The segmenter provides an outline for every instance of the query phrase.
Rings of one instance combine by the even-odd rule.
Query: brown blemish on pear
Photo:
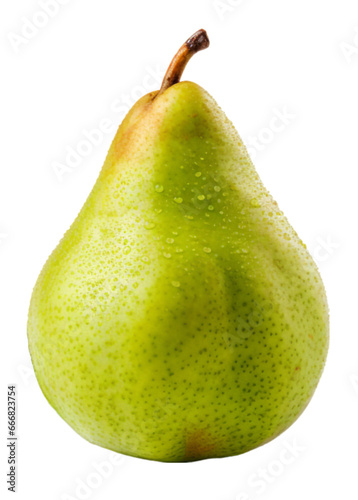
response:
[[[185,450],[185,461],[191,461],[200,460],[214,455],[215,445],[211,440],[212,438],[207,431],[203,430],[199,430],[188,434],[186,441]]]

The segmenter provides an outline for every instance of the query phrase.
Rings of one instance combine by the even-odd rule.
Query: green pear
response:
[[[210,45],[205,30],[198,31],[181,48],[172,61],[160,91],[147,94],[134,105],[119,128],[98,179],[78,217],[45,264],[34,289],[29,312],[28,333],[30,351],[38,382],[49,403],[76,432],[92,443],[131,456],[170,462],[190,461],[241,454],[273,439],[290,426],[304,410],[313,394],[323,370],[328,348],[328,310],[324,287],[315,264],[304,245],[262,183],[235,128],[209,94],[195,83],[179,81],[185,65],[194,53]]]

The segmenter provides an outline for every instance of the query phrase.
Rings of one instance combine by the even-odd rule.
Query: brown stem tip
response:
[[[173,85],[179,82],[186,66],[189,61],[194,54],[209,47],[210,42],[207,34],[205,30],[201,29],[192,35],[181,47],[173,58],[164,77],[161,88],[157,96],[161,95],[166,90]]]

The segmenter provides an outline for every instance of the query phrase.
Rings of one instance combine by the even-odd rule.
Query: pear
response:
[[[199,30],[182,46],[170,65],[160,91],[147,94],[134,105],[119,128],[98,179],[78,217],[45,264],[34,289],[29,310],[28,329],[29,347],[38,382],[49,403],[75,431],[92,443],[127,455],[166,462],[189,461],[242,454],[275,438],[297,419],[309,402],[321,376],[328,349],[328,310],[324,287],[315,264],[304,245],[262,183],[235,128],[209,94],[194,82],[179,82],[185,66],[192,55],[210,44],[205,31]]]

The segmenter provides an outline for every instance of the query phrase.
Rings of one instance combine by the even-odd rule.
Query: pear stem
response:
[[[207,48],[210,42],[207,34],[205,30],[201,29],[192,35],[180,48],[172,60],[164,77],[161,88],[157,95],[157,97],[165,92],[171,86],[179,82],[186,66],[192,56],[198,52]]]

